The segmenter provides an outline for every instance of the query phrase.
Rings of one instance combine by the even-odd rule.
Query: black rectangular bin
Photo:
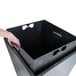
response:
[[[29,70],[30,76],[44,75],[42,74],[47,71],[48,68],[50,68],[49,70],[53,68],[60,63],[75,53],[76,49],[75,51],[76,47],[76,37],[69,33],[54,25],[45,20],[41,20],[41,21],[34,22],[27,24],[22,25],[20,26],[7,29],[7,30],[11,32],[18,38],[19,38],[20,42],[21,42],[21,46],[20,51],[16,51],[16,49],[10,46],[6,38],[5,41],[9,51],[10,51],[10,54],[12,57],[13,58],[14,54],[17,56],[24,67],[27,68],[28,72]],[[17,61],[13,59],[13,60],[15,66],[16,68],[16,65]],[[25,76],[27,75],[22,75]],[[21,74],[20,76],[22,76]]]

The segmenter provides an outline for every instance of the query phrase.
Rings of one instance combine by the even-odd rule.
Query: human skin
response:
[[[15,47],[18,51],[20,46],[20,41],[19,40],[15,35],[8,31],[4,30],[0,28],[0,37],[3,37],[8,39],[9,44],[13,47]]]

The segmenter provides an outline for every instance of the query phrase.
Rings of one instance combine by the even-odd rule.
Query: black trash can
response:
[[[67,72],[69,73],[69,72],[74,64],[75,64],[75,59],[76,43],[76,37],[69,33],[54,25],[45,20],[41,20],[41,21],[34,22],[27,24],[22,25],[20,26],[7,29],[7,30],[11,32],[20,40],[21,44],[21,46],[20,51],[18,51],[14,48],[10,46],[7,40],[8,39],[4,39],[8,49],[14,65],[18,76],[42,76],[46,74],[47,72],[51,70],[50,74],[49,76],[59,76],[59,75],[61,76],[61,74],[57,73],[57,72],[60,66],[65,67],[65,65],[70,65],[68,71],[66,71],[61,68],[60,68],[63,72],[62,73]],[[65,73],[65,76],[67,76],[67,74]],[[54,74],[53,72],[54,70]],[[55,72],[56,70],[56,74]],[[57,69],[54,69],[55,68]],[[48,76],[48,73],[47,75]]]

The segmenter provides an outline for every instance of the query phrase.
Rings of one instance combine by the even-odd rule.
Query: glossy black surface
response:
[[[55,49],[56,49],[61,46],[66,44],[67,43],[68,43],[76,39],[75,37],[59,28],[48,22],[44,20],[42,21],[34,22],[33,25],[34,23],[34,27],[32,28],[28,27],[27,29],[23,30],[22,29],[23,24],[22,26],[21,26],[8,29],[8,31],[10,31],[16,35],[16,38],[17,36],[20,40],[22,48],[34,59],[35,59],[47,53],[49,53],[49,52],[54,50]],[[28,26],[30,25],[28,24],[27,24]]]

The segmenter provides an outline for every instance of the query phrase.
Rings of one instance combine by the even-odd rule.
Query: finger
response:
[[[14,48],[15,47],[18,51],[20,47],[21,46],[17,46],[19,45],[13,42],[11,42]]]
[[[9,42],[10,46],[13,46],[10,40],[8,38],[8,44]]]
[[[18,51],[19,51],[19,47],[15,45],[14,46],[17,50]]]

